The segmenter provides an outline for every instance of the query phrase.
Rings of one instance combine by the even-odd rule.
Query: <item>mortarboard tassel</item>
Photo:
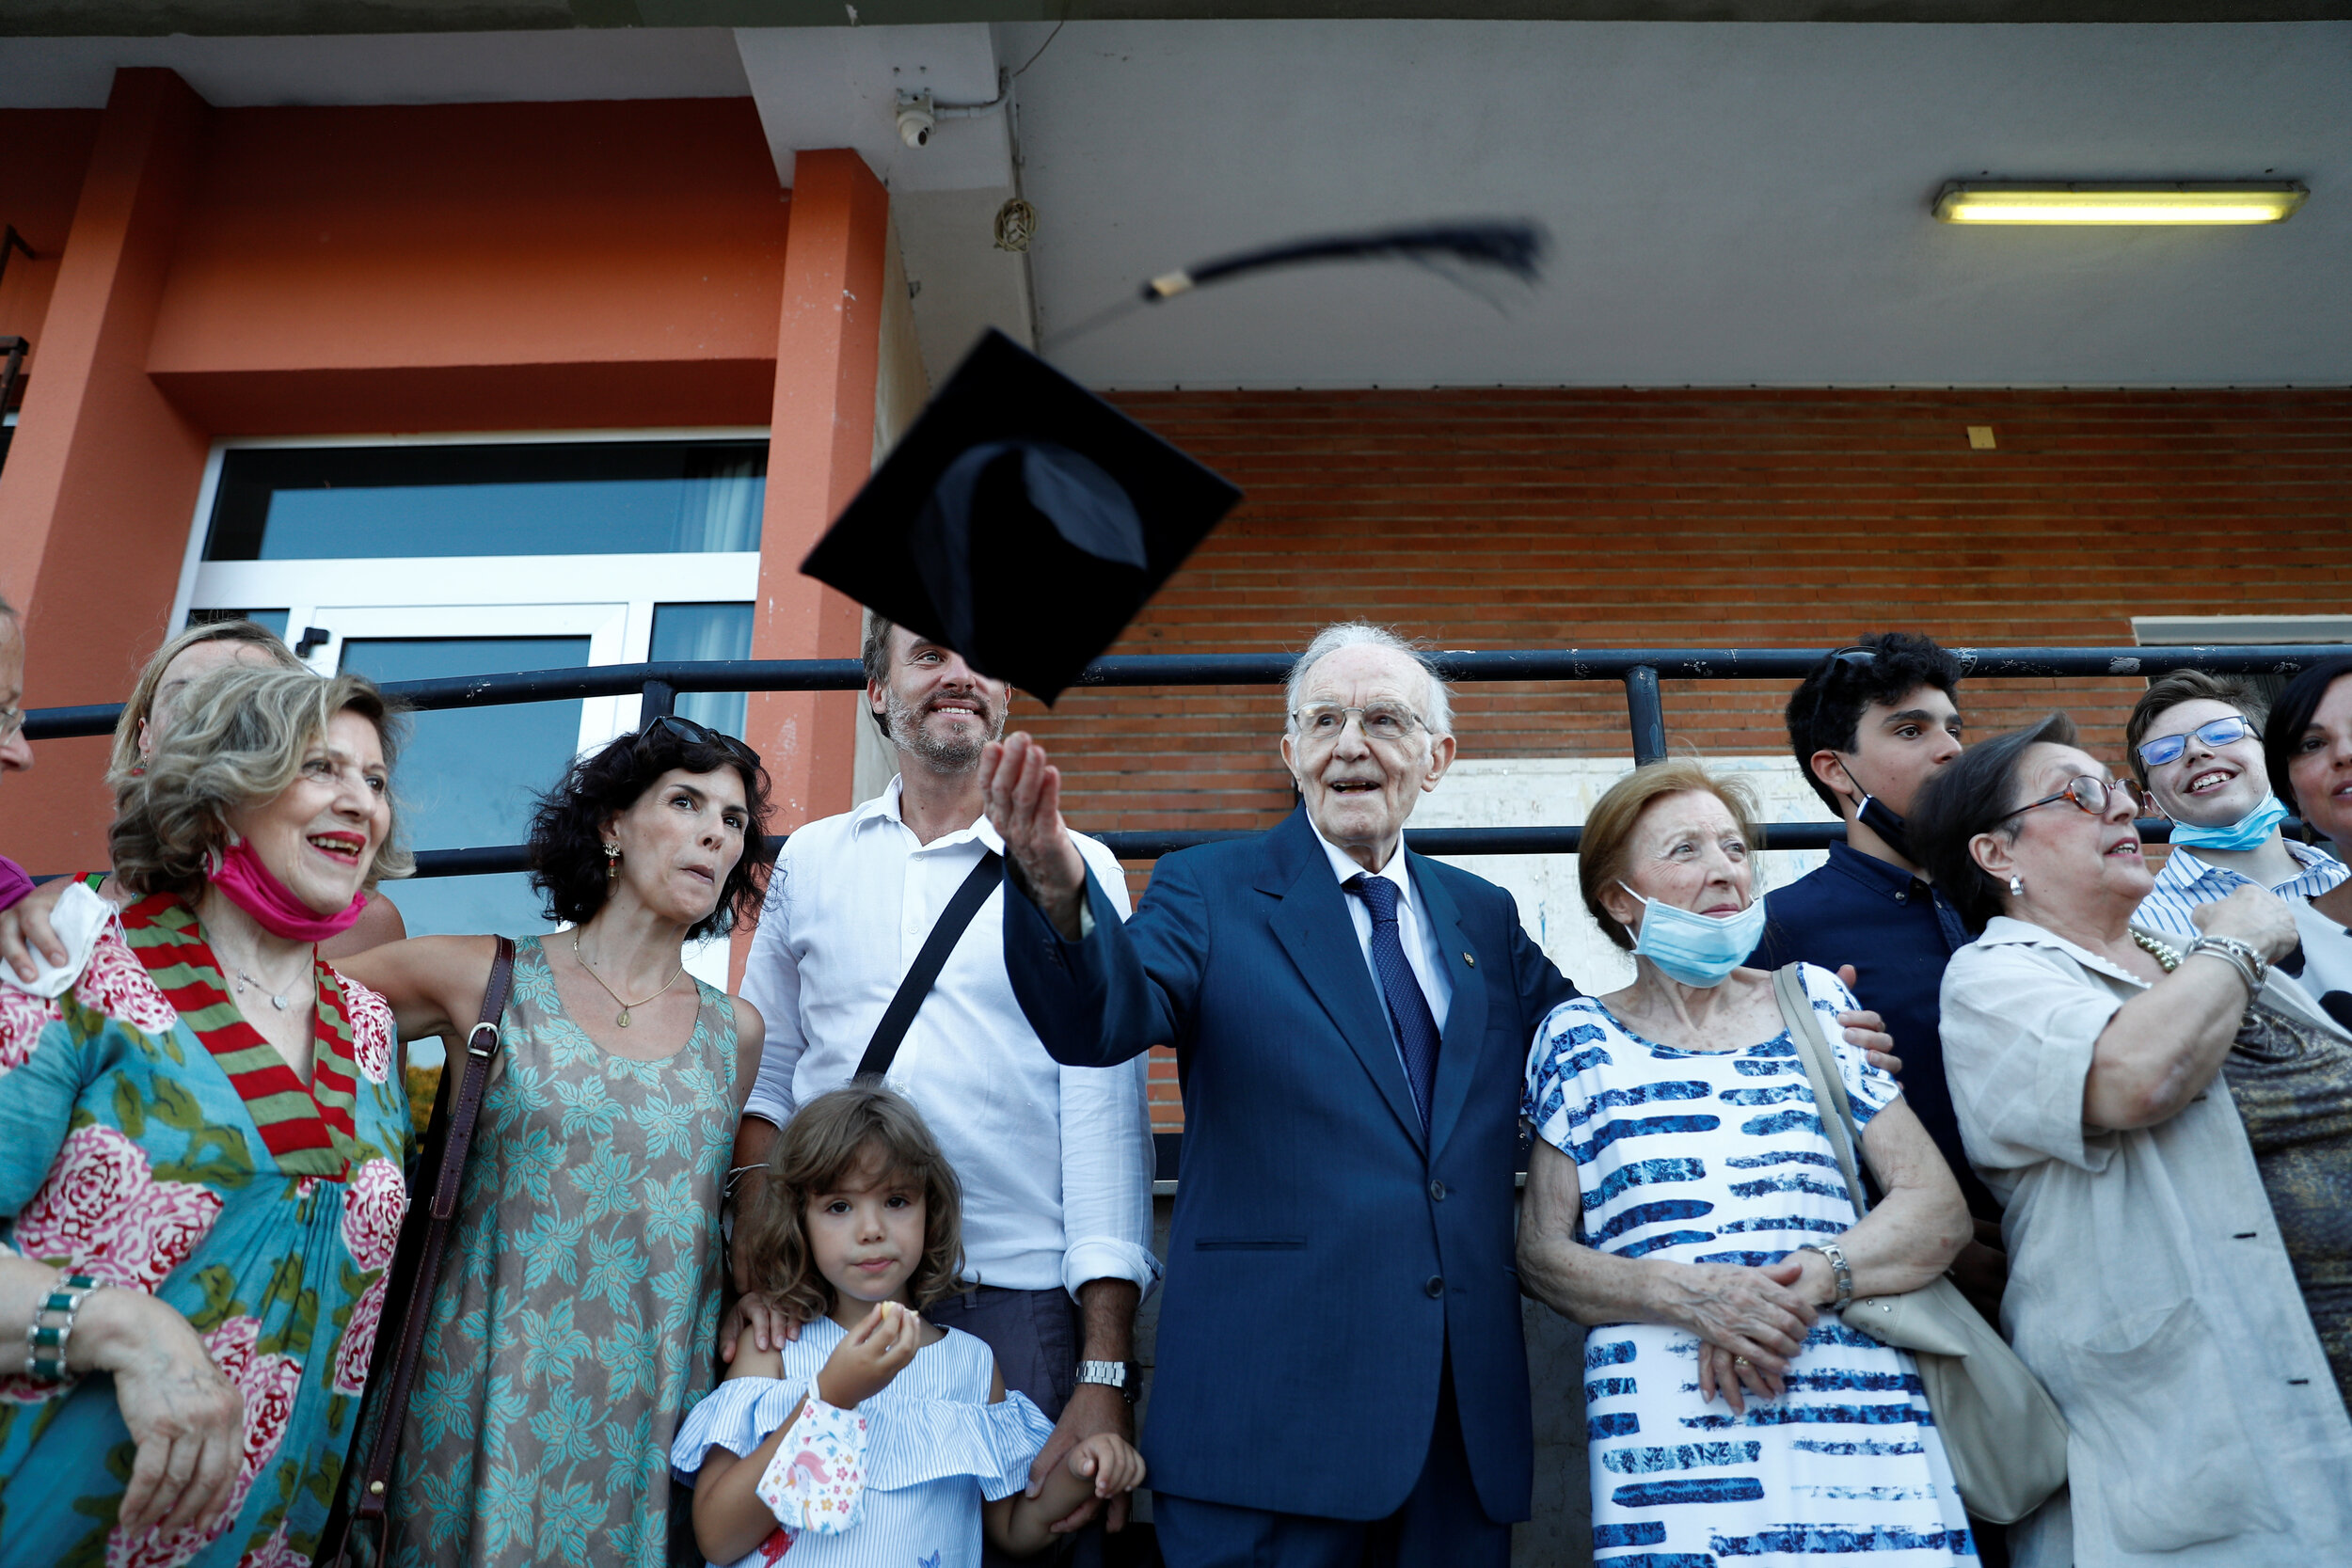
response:
[[[1154,303],[1211,282],[1280,266],[1335,261],[1400,259],[1427,263],[1454,261],[1498,268],[1531,283],[1536,280],[1547,241],[1544,230],[1530,221],[1515,220],[1419,226],[1310,239],[1234,254],[1162,275],[1142,285],[1141,298]]]

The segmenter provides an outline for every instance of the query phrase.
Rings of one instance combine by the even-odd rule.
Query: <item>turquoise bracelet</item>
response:
[[[34,1381],[60,1385],[68,1380],[67,1352],[75,1319],[83,1301],[100,1286],[98,1280],[85,1274],[69,1275],[50,1292],[34,1314],[27,1331],[26,1372]]]

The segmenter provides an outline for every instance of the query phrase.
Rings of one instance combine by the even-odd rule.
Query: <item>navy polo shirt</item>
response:
[[[1749,963],[1771,970],[1799,960],[1831,971],[1851,963],[1858,973],[1854,991],[1864,1006],[1880,1013],[1904,1064],[1901,1079],[1906,1100],[1954,1171],[1974,1215],[1998,1220],[2002,1209],[1968,1164],[1946,1076],[1940,1037],[1940,985],[1950,956],[1973,940],[1948,902],[1915,875],[1840,843],[1831,845],[1827,864],[1766,896],[1767,929]]]

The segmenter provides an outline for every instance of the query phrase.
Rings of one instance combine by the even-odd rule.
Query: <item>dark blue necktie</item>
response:
[[[1434,1016],[1404,952],[1397,911],[1400,890],[1391,879],[1359,874],[1343,883],[1344,890],[1365,900],[1373,915],[1372,959],[1399,1043],[1402,1059],[1422,1126],[1427,1129],[1440,1037]]]

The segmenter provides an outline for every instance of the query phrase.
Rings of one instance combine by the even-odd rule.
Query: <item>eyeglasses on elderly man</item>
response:
[[[1323,704],[1311,705],[1294,711],[1291,717],[1299,735],[1311,745],[1334,744],[1344,732],[1351,716],[1355,717],[1367,739],[1380,745],[1400,746],[1409,741],[1413,736],[1427,728],[1425,721],[1406,707],[1395,704],[1376,703],[1360,706]]]

